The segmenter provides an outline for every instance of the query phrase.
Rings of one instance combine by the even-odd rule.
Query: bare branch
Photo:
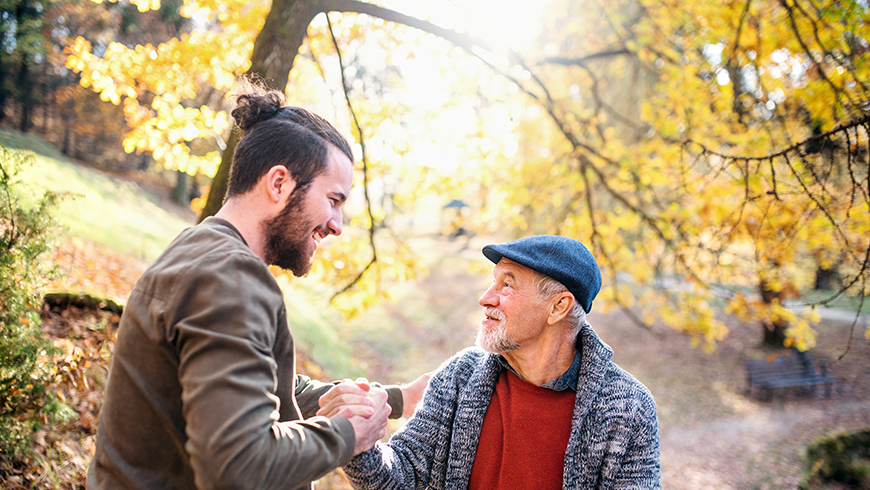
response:
[[[625,48],[609,50],[591,54],[577,58],[555,57],[544,58],[544,59],[537,63],[537,65],[550,64],[568,66],[585,66],[589,61],[632,54],[629,50]]]
[[[352,104],[349,93],[349,85],[346,78],[345,69],[340,48],[336,39],[331,21],[326,15],[328,29],[338,58],[344,95],[357,132],[358,138],[361,148],[362,169],[363,177],[363,188],[366,205],[367,213],[370,219],[369,234],[369,240],[372,253],[372,258],[359,274],[348,284],[342,289],[333,295],[331,301],[341,294],[349,290],[360,281],[363,276],[373,264],[377,262],[377,250],[375,242],[376,223],[372,208],[368,183],[368,163],[366,149],[366,140],[358,118]]]
[[[774,153],[759,156],[731,155],[717,152],[709,149],[703,144],[693,140],[688,140],[683,144],[686,146],[694,145],[700,147],[704,153],[721,158],[725,160],[744,160],[763,161],[782,156],[794,152],[807,145],[812,144],[836,134],[860,126],[870,124],[870,114],[866,114],[848,122],[841,124],[827,132],[817,135],[815,135]]]
[[[467,34],[444,28],[427,21],[406,15],[380,6],[353,0],[324,0],[318,3],[324,12],[339,12],[364,14],[411,27],[436,35],[473,54],[474,47],[493,53],[498,51],[484,41]]]

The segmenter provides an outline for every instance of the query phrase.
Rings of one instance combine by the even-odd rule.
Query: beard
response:
[[[268,265],[274,265],[292,272],[294,276],[299,277],[307,275],[311,270],[314,248],[310,243],[315,225],[303,212],[305,198],[307,194],[307,188],[297,188],[293,192],[283,210],[276,216],[261,223],[265,238],[265,260]]]
[[[497,319],[499,322],[495,328],[490,330],[482,324],[479,328],[475,344],[485,351],[497,354],[501,354],[518,349],[520,345],[512,340],[506,328],[506,318],[502,312],[494,308],[486,308],[484,313],[488,316]]]

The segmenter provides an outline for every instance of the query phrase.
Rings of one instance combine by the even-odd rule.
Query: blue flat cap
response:
[[[602,282],[599,268],[595,259],[587,247],[577,240],[561,236],[547,235],[538,235],[498,244],[491,244],[483,247],[482,252],[491,261],[496,264],[504,257],[541,273],[561,283],[570,291],[586,313],[590,313],[593,300],[600,290]]]

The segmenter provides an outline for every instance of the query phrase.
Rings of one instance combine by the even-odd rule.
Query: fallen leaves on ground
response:
[[[49,260],[58,267],[59,277],[50,283],[48,291],[81,292],[108,299],[123,304],[136,281],[148,265],[145,262],[121,253],[103,245],[81,238],[63,237],[53,251],[53,255]]]
[[[65,422],[53,425],[47,423],[35,435],[33,455],[18,462],[13,472],[0,479],[0,490],[15,490],[37,488],[48,488],[60,490],[75,490],[85,488],[87,470],[94,453],[98,416],[121,316],[114,312],[74,307],[43,306],[43,330],[61,351],[51,359],[55,367],[55,382],[48,388],[56,393],[61,401],[73,411]],[[297,365],[300,373],[316,378],[322,378],[323,369],[300,351]]]

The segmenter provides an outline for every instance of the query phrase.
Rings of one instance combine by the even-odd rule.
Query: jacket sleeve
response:
[[[319,398],[339,381],[328,383],[310,379],[308,376],[301,375],[297,375],[295,395],[303,418],[309,418],[314,416],[319,408]],[[378,383],[371,383],[375,386],[383,387],[388,393],[388,402],[391,407],[391,412],[388,418],[397,419],[401,417],[403,412],[403,399],[401,389],[398,385],[382,385]]]
[[[180,273],[165,313],[174,316],[166,321],[168,343],[175,348],[179,363],[178,374],[182,392],[182,410],[187,438],[185,447],[195,474],[197,487],[204,489],[231,488],[285,489],[302,487],[351,459],[354,445],[353,427],[347,419],[316,417],[303,421],[278,422],[280,401],[274,393],[278,384],[277,367],[272,351],[278,318],[283,307],[281,293],[265,266],[255,257],[242,254],[230,254],[218,260],[202,261]]]
[[[613,490],[661,490],[661,484],[659,432],[655,404],[651,395],[645,392],[642,403],[635,414],[632,430],[627,450],[623,456],[620,468],[613,483]]]

